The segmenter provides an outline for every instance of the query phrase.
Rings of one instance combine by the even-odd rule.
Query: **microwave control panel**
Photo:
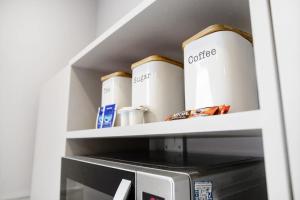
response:
[[[137,195],[137,200],[190,200],[190,180],[188,176],[184,174],[180,173],[176,173],[163,171],[150,171],[145,172],[137,171],[137,189],[136,187]]]
[[[143,196],[142,200],[164,200],[166,199],[155,195],[144,192],[143,191]]]

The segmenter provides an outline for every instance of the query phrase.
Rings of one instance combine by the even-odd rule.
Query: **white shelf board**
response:
[[[129,137],[148,137],[171,136],[198,136],[213,137],[220,136],[224,137],[245,136],[259,136],[261,133],[261,110],[254,110],[256,111],[251,111],[215,116],[203,117],[181,120],[165,122],[150,123],[131,126],[100,129],[93,129],[67,132],[66,138],[69,139],[100,138]]]
[[[210,25],[218,23],[228,24],[242,29],[251,32],[250,14],[248,0],[176,0],[144,0],[142,3],[121,19],[115,24],[79,53],[70,61],[70,65],[74,67],[94,69],[99,71],[108,72],[119,70],[123,70],[130,71],[131,64],[141,59],[154,54],[159,54],[182,61],[183,55],[181,45],[183,41]]]

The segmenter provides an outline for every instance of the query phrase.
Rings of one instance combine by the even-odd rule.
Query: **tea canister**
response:
[[[184,82],[183,65],[178,62],[162,56],[157,55],[153,55],[133,64],[132,67],[132,106],[135,107],[144,106],[148,108],[148,110],[145,114],[144,119],[145,123],[163,121],[168,115],[184,110]]]
[[[235,28],[225,25],[216,24],[205,29],[187,40],[182,44],[184,51],[185,106],[186,110],[194,109],[213,106],[227,104],[231,106],[231,112],[252,110],[258,108],[258,97],[254,56],[252,42],[252,38],[250,34]]]
[[[131,74],[124,72],[118,71],[120,72],[115,72],[111,74],[101,77],[102,85],[102,96],[101,105],[103,106],[112,104],[116,104],[118,109],[124,107],[132,106],[131,105]],[[121,125],[120,124],[120,122],[118,114],[117,113],[115,124],[117,126]]]

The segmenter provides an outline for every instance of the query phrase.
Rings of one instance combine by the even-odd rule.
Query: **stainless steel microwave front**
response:
[[[83,179],[79,182],[84,185],[89,185],[94,188],[98,188],[102,190],[96,191],[96,193],[100,199],[112,199],[121,200],[118,197],[118,191],[123,196],[122,200],[124,199],[147,200],[191,200],[190,178],[188,173],[174,172],[160,169],[156,169],[127,164],[83,157],[77,157],[73,157],[63,158],[61,200],[74,199],[67,196],[72,193],[72,191],[68,191],[67,183],[69,179],[80,180],[81,177]],[[127,199],[124,194],[130,190],[128,190],[128,185],[125,180],[131,180],[131,190]],[[109,194],[107,198],[103,198],[105,193]],[[97,179],[97,175],[102,176]],[[85,186],[82,188],[87,189],[87,187]],[[96,182],[92,181],[96,178]],[[81,200],[82,197],[78,198]]]
[[[137,186],[136,193],[137,200],[190,200],[190,194],[191,194],[189,177],[187,174],[173,173],[163,172],[165,173],[151,173],[140,171],[138,171],[136,176],[137,180]]]

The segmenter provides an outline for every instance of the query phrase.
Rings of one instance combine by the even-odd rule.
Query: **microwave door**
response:
[[[62,160],[61,177],[61,185],[60,200],[135,200],[135,172],[123,170],[97,164],[85,162],[79,160],[63,158]]]

